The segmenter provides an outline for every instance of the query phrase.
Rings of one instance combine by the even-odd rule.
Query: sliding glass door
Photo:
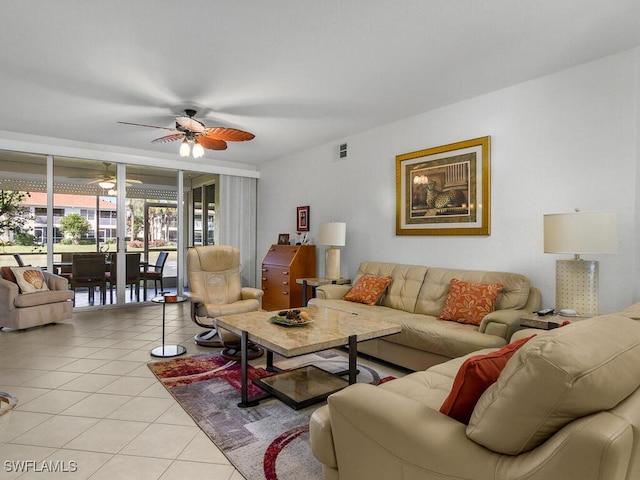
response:
[[[141,296],[131,295],[129,282],[108,282],[107,304],[111,304],[111,292],[113,289],[113,305],[146,300],[147,286],[151,296],[156,294],[156,282],[145,282],[147,265],[155,265],[162,251],[168,255],[162,274],[164,287],[177,289],[179,228],[178,192],[187,192],[183,187],[178,189],[178,179],[183,175],[176,170],[117,164],[81,159],[26,154],[0,151],[0,189],[7,204],[4,209],[12,209],[11,216],[14,223],[0,223],[0,265],[18,265],[14,254],[27,264],[40,266],[70,278],[73,255],[90,252],[104,253],[106,259],[107,277],[125,278],[126,253],[140,254]],[[123,270],[109,271],[111,261]],[[1,219],[8,218],[3,212]]]
[[[217,190],[216,185],[218,180],[217,177],[205,176],[201,176],[191,187],[191,212],[192,218],[191,225],[192,227],[190,244],[194,246],[218,244],[217,237],[218,233],[217,224],[218,222],[216,210],[217,196],[216,198]]]

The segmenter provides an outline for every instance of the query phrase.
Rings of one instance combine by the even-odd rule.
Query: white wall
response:
[[[542,290],[544,306],[553,306],[555,295],[555,260],[571,257],[543,253],[542,220],[545,213],[571,212],[577,207],[584,211],[614,211],[618,213],[618,254],[584,257],[600,261],[600,312],[616,311],[639,299],[635,249],[637,180],[636,120],[639,108],[636,96],[639,53],[634,49],[562,72],[442,108],[267,163],[261,167],[258,194],[258,260],[280,233],[295,233],[296,206],[310,205],[311,238],[317,238],[319,223],[332,220],[347,222],[347,246],[342,249],[342,275],[352,277],[363,260],[383,261],[471,269],[503,270],[524,273]],[[395,155],[488,135],[491,136],[491,236],[395,236]],[[338,143],[348,142],[348,159],[337,160]],[[324,272],[324,246],[318,246],[318,276]]]

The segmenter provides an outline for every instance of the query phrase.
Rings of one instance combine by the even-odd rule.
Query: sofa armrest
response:
[[[0,311],[5,310],[13,310],[15,307],[14,302],[19,293],[19,289],[18,285],[10,281],[0,278]]]
[[[467,438],[464,425],[415,400],[401,396],[394,392],[367,384],[354,384],[328,398],[332,432],[340,478],[423,478],[427,479],[456,478],[492,478],[501,456],[482,447]],[[413,475],[406,475],[409,470]]]
[[[331,427],[331,420],[329,407],[326,405],[314,411],[310,419],[309,424],[310,443],[313,455],[324,465],[333,469],[337,468],[337,462],[335,454],[335,449]]]
[[[506,309],[493,311],[484,317],[479,327],[479,332],[502,337],[509,342],[513,334],[520,329],[520,321],[521,317],[541,308],[541,295],[539,290],[535,287],[531,287],[529,296],[526,305],[521,309]]]
[[[204,298],[196,294],[189,292],[185,292],[184,295],[188,298],[191,303],[196,304],[200,304],[204,303]]]
[[[243,300],[251,299],[255,299],[259,300],[263,297],[264,293],[263,290],[251,287],[242,287],[241,292],[241,296]]]
[[[342,299],[347,292],[351,289],[353,285],[346,285],[328,284],[317,287],[316,292],[316,298],[325,299]]]
[[[495,335],[504,338],[508,343],[513,333],[520,329],[520,318],[528,312],[520,309],[505,309],[503,310],[497,310],[490,313],[484,317],[479,327],[479,331],[486,334]]]
[[[51,290],[69,290],[69,283],[68,279],[50,272],[42,271],[43,274],[48,287]]]

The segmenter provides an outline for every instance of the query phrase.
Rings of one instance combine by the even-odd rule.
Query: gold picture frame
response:
[[[478,138],[396,156],[396,235],[490,235],[490,206],[490,136]]]

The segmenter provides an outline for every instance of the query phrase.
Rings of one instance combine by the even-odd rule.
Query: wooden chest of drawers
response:
[[[316,277],[316,245],[271,245],[263,260],[262,270],[263,309],[270,311],[299,307],[303,306],[302,291],[302,286],[296,283],[297,278]]]

